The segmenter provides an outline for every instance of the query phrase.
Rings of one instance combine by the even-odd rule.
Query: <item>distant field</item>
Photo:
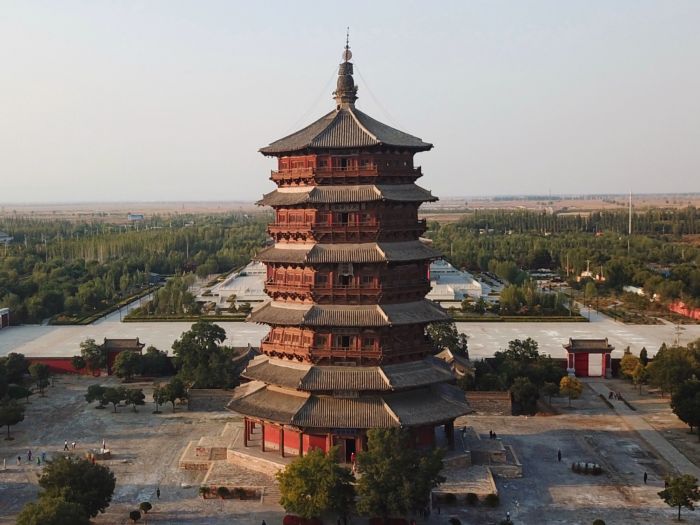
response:
[[[0,204],[0,218],[16,215],[44,219],[86,220],[115,223],[127,222],[127,213],[142,213],[147,218],[157,215],[166,216],[188,214],[222,214],[234,212],[251,213],[261,213],[266,210],[257,206],[252,202],[230,201],[213,201],[209,202],[125,202],[103,203],[46,203],[38,204],[26,203],[12,204]],[[456,222],[474,210],[538,210],[561,213],[584,214],[596,211],[622,209],[628,207],[628,198],[624,195],[606,196],[558,197],[537,199],[525,197],[500,198],[472,197],[446,197],[436,203],[426,204],[421,209],[423,218],[445,222]],[[650,195],[633,195],[633,207],[638,210],[653,208],[682,208],[690,205],[700,207],[700,194],[666,195]]]
[[[15,215],[40,219],[57,219],[81,221],[96,221],[114,223],[127,223],[127,213],[143,213],[146,219],[155,215],[166,216],[189,214],[209,215],[235,212],[250,213],[260,213],[265,211],[251,202],[219,201],[211,202],[126,202],[104,203],[67,203],[25,204],[0,204],[0,217],[9,217]]]

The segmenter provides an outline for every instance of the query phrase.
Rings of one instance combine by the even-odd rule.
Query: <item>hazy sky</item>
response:
[[[333,108],[331,94],[348,24],[359,92],[358,107],[376,118],[435,144],[433,151],[417,156],[426,176],[418,182],[440,196],[514,194],[700,191],[700,0],[473,1],[196,1],[0,0],[0,201],[251,200],[272,189],[268,176],[274,162],[257,153],[257,149],[305,125]]]

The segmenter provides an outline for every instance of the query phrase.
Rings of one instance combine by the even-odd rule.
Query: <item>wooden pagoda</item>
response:
[[[448,367],[431,356],[432,350],[424,332],[428,323],[449,320],[444,310],[424,297],[430,289],[428,266],[439,254],[419,239],[427,224],[417,216],[420,203],[437,199],[414,182],[423,174],[414,164],[414,154],[431,149],[431,144],[379,122],[354,107],[357,96],[350,50],[346,44],[334,94],[336,107],[312,124],[259,150],[266,156],[276,157],[278,166],[270,178],[278,187],[257,203],[274,208],[275,218],[268,231],[275,243],[256,257],[267,265],[266,292],[273,300],[253,313],[249,321],[271,325],[271,330],[261,343],[262,355],[251,362],[243,374],[250,382],[238,388],[228,408],[245,415],[245,446],[252,446],[254,440],[265,450],[276,450],[282,455],[301,455],[311,448],[327,449],[337,444],[347,460],[365,445],[367,429],[379,427],[405,427],[411,430],[416,446],[434,446],[436,427],[443,427],[449,446],[453,445],[454,419],[468,411],[463,393],[451,384],[453,377]]]

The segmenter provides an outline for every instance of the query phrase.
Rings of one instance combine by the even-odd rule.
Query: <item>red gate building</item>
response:
[[[273,300],[251,314],[250,321],[269,325],[271,329],[261,344],[262,355],[250,363],[243,375],[251,381],[238,388],[228,408],[245,415],[245,444],[290,455],[301,455],[311,448],[327,449],[337,444],[348,461],[365,443],[367,430],[373,428],[406,427],[411,430],[416,446],[433,446],[437,426],[446,432],[448,444],[452,446],[454,419],[469,410],[463,392],[453,385],[450,369],[431,356],[432,348],[425,334],[426,324],[450,320],[444,310],[424,297],[430,289],[428,266],[439,254],[419,239],[427,224],[417,216],[420,203],[437,199],[414,183],[423,173],[414,163],[414,154],[432,149],[432,145],[375,120],[356,108],[357,88],[354,83],[350,49],[346,46],[339,72],[333,110],[306,127],[259,150],[278,161],[270,179],[278,186],[258,203],[273,208],[276,215],[268,230],[275,243],[256,257],[267,265],[266,292]]]
[[[611,353],[614,349],[614,346],[610,345],[607,338],[603,339],[573,339],[569,338],[569,343],[563,346],[567,352],[567,372],[578,377],[610,377],[611,373]]]

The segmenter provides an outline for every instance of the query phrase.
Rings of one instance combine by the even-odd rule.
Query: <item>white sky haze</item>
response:
[[[6,0],[0,3],[0,203],[70,201],[252,200],[274,188],[268,178],[274,162],[257,153],[258,148],[304,126],[334,108],[331,95],[348,25],[359,98],[357,106],[377,119],[434,143],[436,148],[416,158],[426,175],[418,182],[440,196],[512,194],[696,192],[700,191],[700,2],[695,0],[537,1],[245,1],[56,1]]]

